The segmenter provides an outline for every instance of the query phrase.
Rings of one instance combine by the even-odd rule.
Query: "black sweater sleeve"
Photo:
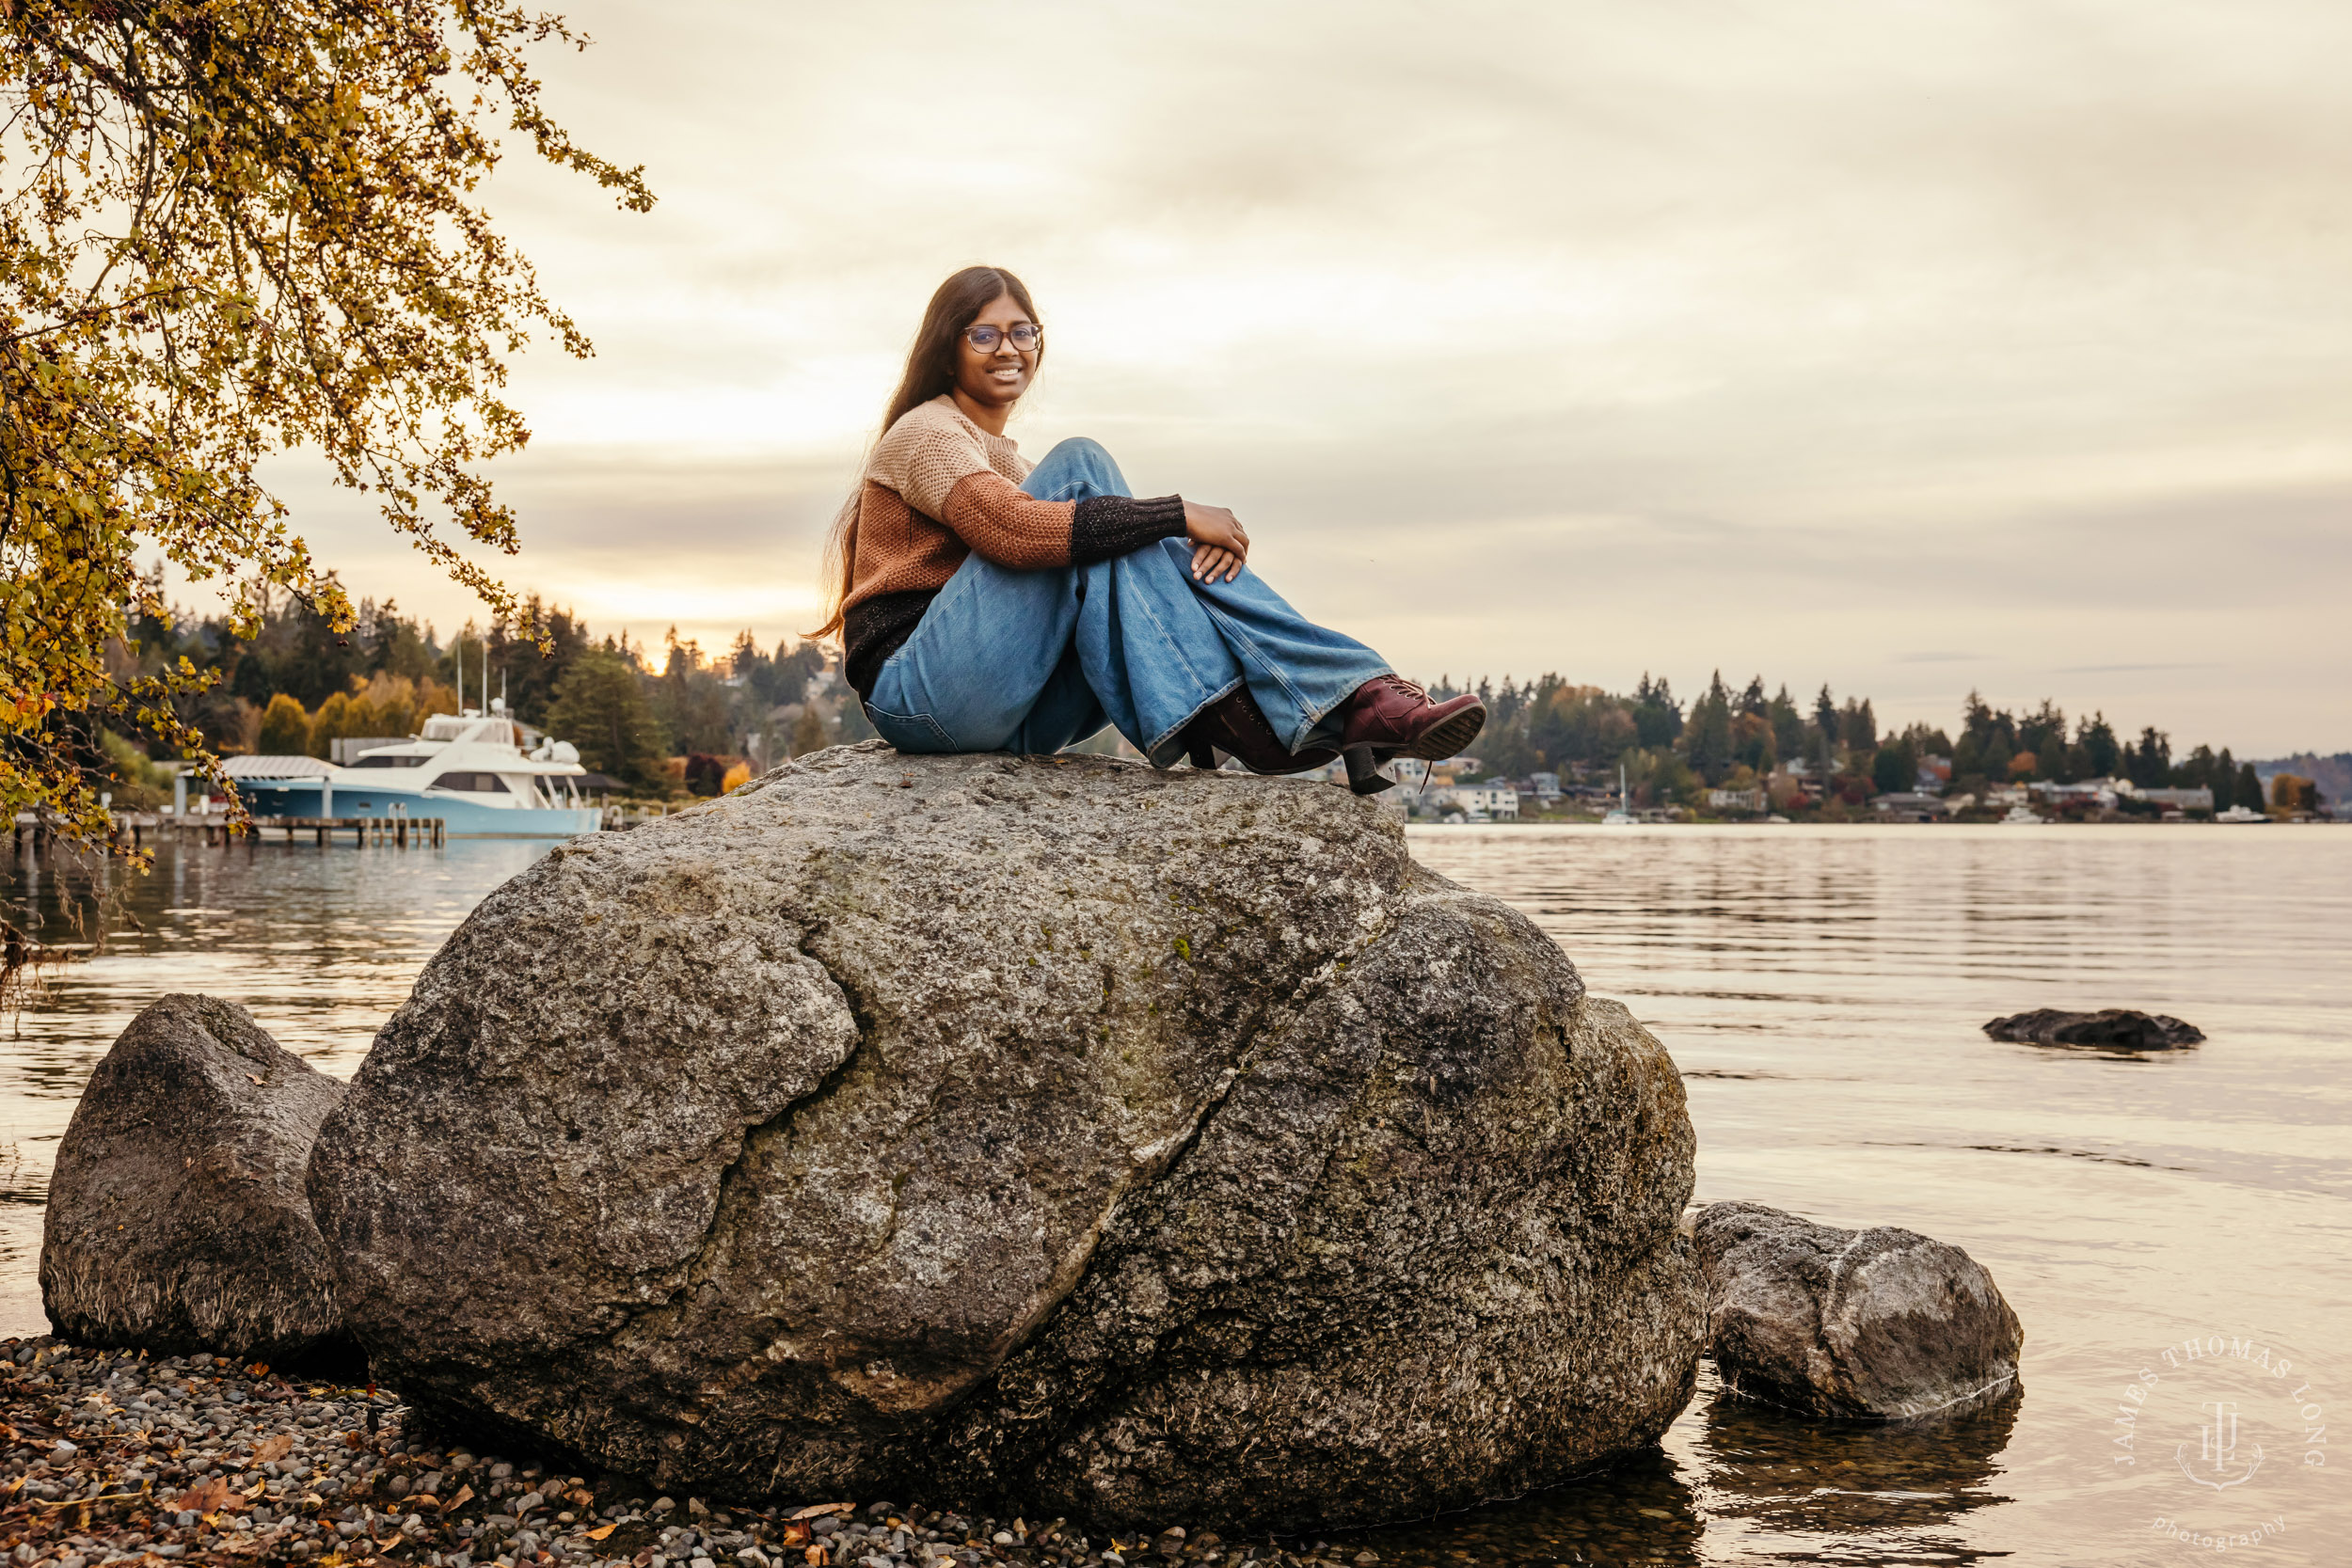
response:
[[[1085,564],[1123,556],[1158,539],[1183,537],[1186,531],[1182,496],[1141,499],[1115,496],[1092,497],[1077,501],[1072,523],[1070,556],[1072,564]]]

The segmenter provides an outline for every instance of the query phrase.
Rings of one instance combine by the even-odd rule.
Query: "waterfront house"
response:
[[[2134,793],[2133,786],[2126,781],[2102,778],[2063,784],[2053,781],[2036,781],[2026,787],[2032,795],[2041,796],[2049,805],[2082,804],[2103,811],[2114,810],[2119,796]]]
[[[1950,815],[1951,807],[1942,797],[1921,792],[1886,792],[1874,797],[1870,803],[1873,812],[1886,821],[1923,822],[1943,819]]]
[[[1519,815],[1519,795],[1517,789],[1504,785],[1481,785],[1456,784],[1431,792],[1433,804],[1442,811],[1457,810],[1473,818],[1481,813],[1488,819],[1517,819]]]

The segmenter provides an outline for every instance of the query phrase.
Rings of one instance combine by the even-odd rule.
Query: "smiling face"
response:
[[[1000,335],[993,348],[986,353],[974,347],[968,337],[959,337],[956,382],[958,399],[1002,416],[1025,392],[1037,370],[1040,348],[1025,353],[1015,346],[1009,333],[1017,325],[1035,325],[1029,314],[1009,294],[1000,294],[978,313],[965,329],[983,326],[996,327]]]

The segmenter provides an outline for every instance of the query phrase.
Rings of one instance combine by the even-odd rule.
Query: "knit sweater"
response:
[[[882,663],[914,633],[930,601],[971,552],[1009,568],[1032,570],[1104,561],[1185,532],[1183,499],[1177,496],[1145,499],[1110,496],[1058,502],[1036,499],[1016,488],[1031,470],[1012,439],[981,430],[945,394],[901,415],[874,448],[858,489],[844,506],[851,583],[844,603],[845,675],[862,697],[869,698]]]

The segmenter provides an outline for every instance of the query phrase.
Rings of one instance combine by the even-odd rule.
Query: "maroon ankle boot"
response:
[[[1452,757],[1465,749],[1481,734],[1487,711],[1476,695],[1463,694],[1440,703],[1433,701],[1422,688],[1391,673],[1363,685],[1348,700],[1341,746],[1343,752],[1368,747],[1375,762],[1385,762],[1398,756],[1433,761]]]
[[[1214,770],[1216,749],[1239,759],[1249,771],[1260,774],[1294,774],[1326,765],[1337,758],[1338,752],[1322,748],[1294,754],[1284,747],[1245,686],[1210,705],[1192,720],[1179,735],[1195,768]]]

